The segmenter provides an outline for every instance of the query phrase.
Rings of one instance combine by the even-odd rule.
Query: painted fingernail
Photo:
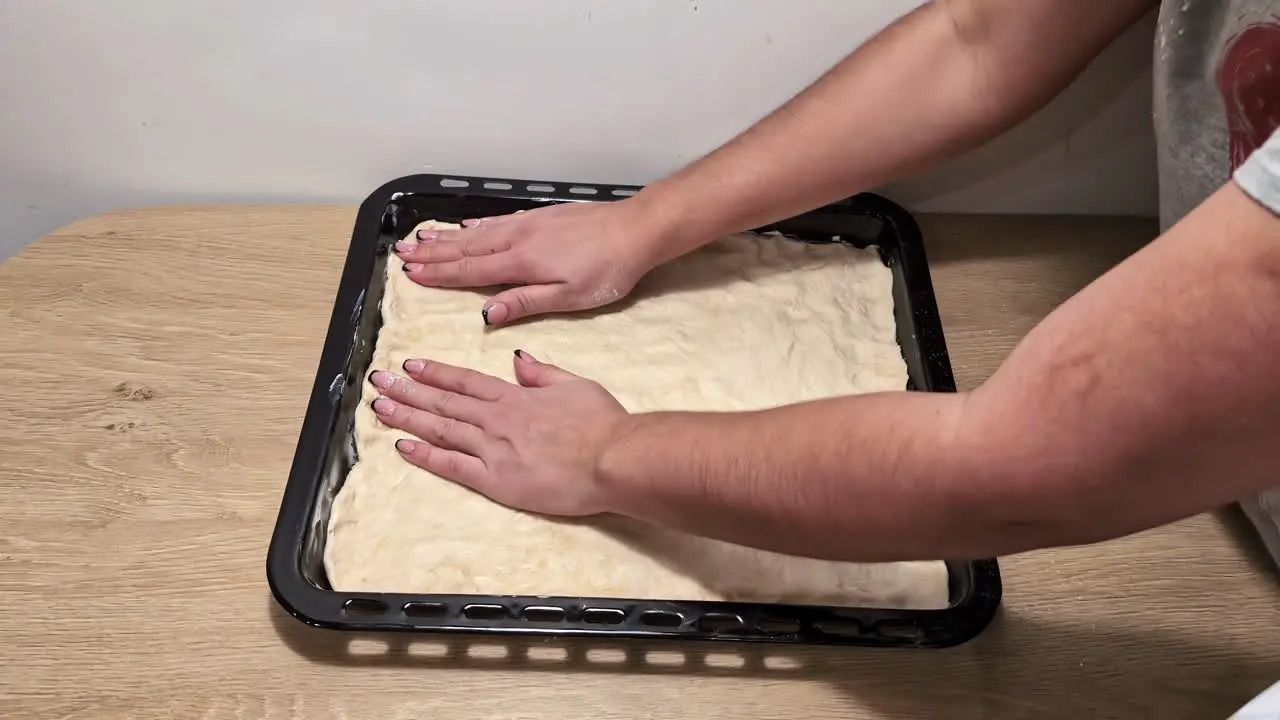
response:
[[[402,366],[405,371],[414,374],[421,372],[425,367],[426,363],[422,360],[416,359],[409,359],[404,362]]]
[[[416,444],[409,440],[402,439],[395,442],[396,451],[406,454],[412,453]]]
[[[404,273],[410,273],[417,272],[423,269],[424,265],[420,263],[406,263],[404,266]]]
[[[482,316],[486,325],[493,325],[500,324],[506,320],[509,314],[507,306],[502,303],[494,303],[483,308],[482,312]]]
[[[419,241],[430,241],[437,240],[439,236],[437,231],[429,230],[419,230],[416,235]]]
[[[395,412],[396,406],[394,402],[384,397],[379,397],[373,402],[372,406],[375,412],[380,415],[389,415]]]
[[[537,362],[536,358],[529,353],[518,348],[515,352],[516,357],[522,360],[529,362]]]
[[[369,375],[370,382],[376,387],[384,390],[390,387],[395,380],[395,376],[390,373],[383,371],[375,371]]]
[[[417,244],[406,240],[401,240],[395,244],[395,249],[397,253],[404,254],[412,252]]]

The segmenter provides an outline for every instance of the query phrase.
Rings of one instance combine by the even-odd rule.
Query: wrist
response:
[[[631,208],[644,238],[643,259],[650,269],[688,253],[716,239],[721,235],[698,226],[696,208],[690,206],[687,195],[667,179],[644,188],[636,195],[623,201]]]
[[[633,450],[637,436],[647,422],[648,414],[628,414],[618,421],[607,435],[604,444],[597,455],[593,475],[600,506],[605,513],[635,517],[628,509],[633,503],[628,499],[635,496],[630,487],[634,482],[637,457]]]

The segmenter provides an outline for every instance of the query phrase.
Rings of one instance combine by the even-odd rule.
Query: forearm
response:
[[[717,237],[774,222],[900,178],[980,144],[1021,121],[1050,100],[1082,70],[1093,55],[1137,17],[1150,0],[1124,0],[1086,9],[1064,0],[939,0],[912,12],[869,41],[799,95],[735,139],[693,165],[647,188],[636,199],[664,228],[654,261],[663,263]]]
[[[867,561],[969,556],[1014,548],[998,523],[983,527],[976,519],[989,511],[990,494],[980,491],[981,476],[973,476],[957,439],[966,395],[900,392],[838,398],[749,413],[656,413],[634,416],[601,462],[602,483],[615,511],[648,522],[722,540],[794,555]]]
[[[1280,220],[1230,183],[1168,233],[1068,301],[1029,334],[988,382],[968,395],[897,392],[842,398],[751,413],[658,413],[631,417],[604,454],[598,475],[612,512],[693,533],[791,554],[852,561],[978,557],[1109,539],[1217,507],[1273,485],[1280,462],[1280,376],[1270,361],[1280,350]]]
[[[930,3],[895,22],[822,76],[817,82],[736,138],[703,159],[646,189],[639,198],[660,209],[657,214],[679,220],[661,249],[663,262],[711,239],[789,217],[905,175],[993,135],[1016,118],[1010,113],[992,113],[981,97],[971,55],[953,28],[945,3]]]

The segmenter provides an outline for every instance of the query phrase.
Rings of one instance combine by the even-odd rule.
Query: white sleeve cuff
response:
[[[1249,196],[1278,215],[1280,215],[1280,130],[1276,130],[1264,145],[1256,150],[1235,173],[1234,178],[1238,186]]]

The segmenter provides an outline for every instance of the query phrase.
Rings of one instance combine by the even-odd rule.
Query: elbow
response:
[[[996,546],[1002,549],[995,554],[1006,555],[1052,548],[1089,545],[1113,539],[1126,533],[1115,532],[1107,525],[1100,522],[1097,516],[1062,503],[1049,502],[1040,507],[1025,505],[1002,513],[997,517],[991,518],[994,535],[997,539]]]
[[[1009,16],[1016,13],[980,0],[938,0],[935,5],[957,59],[955,71],[961,73],[963,80],[953,86],[960,89],[959,101],[972,110],[986,133],[1004,132],[1029,117],[1052,99],[1067,83],[1052,83],[1043,64],[1043,55],[1036,61],[1025,57],[1014,59],[1025,43],[1017,37],[1022,30]]]
[[[1119,507],[1117,489],[1125,485],[1126,469],[1103,454],[1080,452],[1077,443],[1055,442],[1026,425],[1003,421],[985,422],[971,414],[955,445],[958,452],[952,457],[952,490],[951,515],[953,531],[963,537],[976,536],[984,556],[1005,555],[1053,547],[1085,545],[1112,539],[1134,531],[1125,524],[1133,518],[1123,507]]]
[[[1085,11],[1061,0],[937,0],[935,4],[969,69],[974,96],[981,99],[991,120],[1002,127],[1009,127],[1026,119],[1044,107],[1081,74],[1103,49],[1140,16],[1133,9],[1123,13],[1113,9]],[[1121,0],[1120,6],[1140,8],[1151,3],[1147,0]],[[1072,32],[1063,32],[1063,26],[1073,27]]]
[[[1047,462],[1027,462],[1012,459],[988,464],[988,471],[977,483],[985,489],[978,507],[973,509],[970,517],[979,518],[998,556],[1048,548],[1088,545],[1118,538],[1144,528],[1139,517],[1143,512],[1120,499],[1125,494],[1116,488],[1142,481],[1118,467],[1102,467],[1096,463],[1081,462],[1057,467]]]

